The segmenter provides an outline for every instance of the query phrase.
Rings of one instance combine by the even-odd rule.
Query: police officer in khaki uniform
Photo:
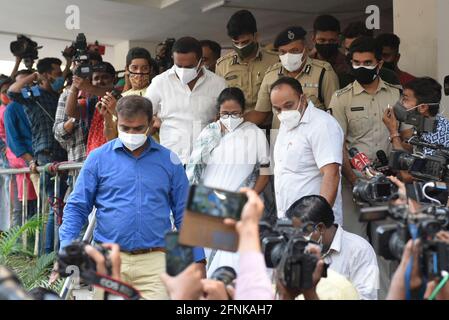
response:
[[[248,10],[242,10],[235,13],[230,19],[227,25],[227,30],[228,36],[232,39],[234,50],[221,58],[217,61],[216,70],[216,74],[224,78],[230,87],[238,87],[244,92],[246,101],[245,112],[253,110],[256,104],[258,92],[266,70],[272,65],[278,61],[278,56],[274,53],[264,49],[260,45],[257,40],[257,27],[255,18]]]
[[[383,64],[381,52],[374,39],[366,37],[358,38],[351,46],[350,50],[353,72],[357,80],[335,93],[329,107],[342,128],[345,136],[344,163],[342,169],[343,176],[342,183],[343,218],[345,230],[359,235],[367,239],[367,224],[359,222],[360,208],[353,200],[353,187],[357,180],[364,178],[361,174],[352,169],[350,164],[348,150],[355,147],[361,152],[366,154],[371,161],[376,160],[376,151],[383,150],[388,156],[391,148],[389,132],[385,126],[382,119],[385,111],[389,106],[393,106],[400,98],[400,86],[388,84],[379,77],[379,72]],[[386,295],[392,273],[391,265],[379,259],[381,291],[380,296]],[[403,127],[402,135],[407,135],[409,128]]]
[[[333,94],[339,89],[338,84],[338,78],[336,74],[329,63],[309,58],[306,46],[305,39],[307,32],[301,27],[289,27],[280,33],[275,40],[274,47],[279,53],[281,62],[275,64],[268,69],[263,79],[255,110],[246,116],[247,120],[255,123],[261,125],[272,112],[272,107],[270,99],[270,89],[272,84],[282,77],[291,77],[297,79],[301,84],[304,92],[309,100],[317,107],[326,110],[331,100]],[[272,129],[279,129],[280,122],[277,115],[273,114]]]

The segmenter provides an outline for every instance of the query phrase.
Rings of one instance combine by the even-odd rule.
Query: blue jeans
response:
[[[44,190],[44,179],[46,183],[45,188],[48,198],[44,200],[49,202],[51,204],[55,203],[55,204],[59,203],[57,199],[63,200],[65,193],[67,189],[66,178],[60,174],[60,188],[59,193],[55,198],[55,194],[54,190],[55,186],[54,180],[51,179],[54,177],[47,173],[43,173],[45,174],[41,174],[40,186],[41,190]],[[55,226],[54,219],[54,211],[53,206],[50,205],[49,214],[48,220],[46,225],[45,244],[45,253],[50,253],[54,251],[54,232]],[[55,161],[51,155],[43,154],[37,154],[37,159],[39,166],[42,166]],[[62,208],[60,208],[60,214],[62,214]]]

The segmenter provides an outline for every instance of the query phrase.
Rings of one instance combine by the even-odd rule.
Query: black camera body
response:
[[[72,43],[72,47],[75,52],[73,57],[75,62],[77,63],[77,67],[74,71],[74,75],[86,79],[91,78],[94,72],[105,72],[106,70],[103,64],[96,65],[92,65],[89,60],[89,52],[86,38],[84,33],[78,33],[76,40]]]
[[[381,174],[376,176],[369,180],[359,180],[356,184],[353,189],[353,196],[355,201],[360,204],[365,204],[374,205],[380,203],[384,203],[390,200],[392,196],[396,193],[398,189],[386,176]]]
[[[24,63],[28,69],[32,68],[34,61],[38,59],[38,50],[42,48],[42,46],[38,46],[38,44],[34,41],[24,35],[18,35],[17,40],[10,43],[10,50],[13,55],[18,57],[24,60]]]
[[[262,247],[266,264],[268,268],[276,268],[277,274],[279,279],[284,286],[291,289],[309,289],[313,287],[313,275],[318,259],[316,256],[309,254],[305,251],[307,246],[310,242],[305,239],[300,230],[293,227],[290,220],[278,220],[277,227],[273,228],[266,223],[262,223],[261,228],[261,235]],[[323,277],[326,277],[327,266],[326,265]]]
[[[91,272],[96,272],[96,264],[94,260],[85,253],[86,242],[78,241],[74,241],[73,243],[65,247],[58,255],[58,262],[59,274],[63,277],[67,277],[71,275],[72,270],[70,270],[69,266],[74,266],[79,267],[80,275]],[[104,248],[100,246],[94,246],[97,250],[105,256],[107,270],[110,275],[112,272],[112,266],[109,258],[108,251]]]

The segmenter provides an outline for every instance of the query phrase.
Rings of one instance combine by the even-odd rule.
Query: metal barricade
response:
[[[57,168],[56,174],[52,178],[54,181],[54,198],[55,206],[60,207],[65,198],[62,194],[62,199],[57,196],[60,194],[61,182],[61,172],[68,172],[71,177],[68,190],[73,191],[79,172],[84,163],[61,163]],[[37,181],[37,186],[35,186],[37,198],[36,213],[38,219],[42,217],[47,221],[50,211],[50,206],[47,194],[47,185],[51,181],[46,181],[45,177],[46,167],[41,165],[37,170],[39,175]],[[19,182],[23,185],[23,194],[21,208],[21,225],[27,223],[29,198],[28,189],[28,182],[25,174],[30,174],[30,168],[13,169],[15,168],[3,169],[0,168],[0,175],[8,175],[10,178],[10,195],[13,191],[13,182],[18,174],[23,174],[23,180]],[[33,253],[37,256],[45,251],[45,238],[47,222],[42,230],[37,230],[35,234]],[[59,244],[59,233],[58,214],[54,211],[54,240],[53,247],[56,252]],[[0,214],[9,214],[11,224],[13,223],[14,215],[14,200],[12,200],[9,209],[9,213],[0,212]],[[27,235],[25,232],[22,237],[22,245],[25,250],[28,246],[28,242]]]

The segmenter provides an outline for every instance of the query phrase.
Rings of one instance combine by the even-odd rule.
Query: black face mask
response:
[[[399,101],[393,106],[393,110],[397,120],[400,122],[405,122],[409,113],[402,103]]]
[[[395,71],[396,67],[396,66],[395,62],[388,62],[384,61],[383,67],[390,70]]]
[[[325,58],[323,59],[328,59],[337,55],[339,46],[338,44],[316,44],[315,46],[317,51],[321,57]]]
[[[378,72],[377,67],[372,70],[368,69],[365,67],[361,67],[357,69],[352,68],[353,73],[355,77],[355,78],[360,84],[365,85],[373,83],[377,78],[378,76]]]

